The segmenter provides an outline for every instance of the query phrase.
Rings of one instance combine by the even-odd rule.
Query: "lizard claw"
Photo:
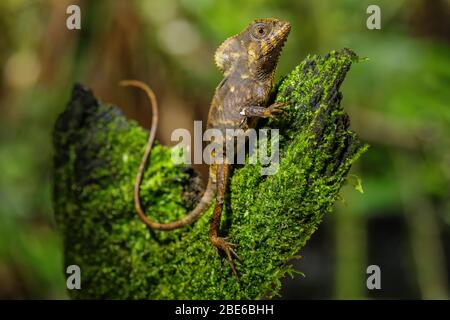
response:
[[[245,111],[244,112],[245,107],[240,113],[242,115],[244,115],[244,116],[242,120],[239,124],[239,128],[244,128],[245,123],[247,119],[246,115],[245,117]]]
[[[276,114],[282,113],[286,113],[287,112],[283,109],[286,108],[288,105],[286,103],[282,102],[278,102],[271,105],[267,108],[267,113],[269,117],[273,118],[277,115]]]
[[[228,242],[229,237],[224,237],[223,239],[228,247],[228,249],[230,252],[237,260],[242,261],[242,258],[237,254],[233,248],[235,248],[239,245],[232,243]]]
[[[221,249],[225,254],[226,254],[228,262],[229,263],[234,275],[238,278],[238,276],[233,260],[234,258],[242,262],[242,258],[237,254],[233,248],[238,246],[235,244],[231,243],[226,240],[230,239],[227,237],[216,237],[210,240],[216,249],[217,253],[219,254]]]

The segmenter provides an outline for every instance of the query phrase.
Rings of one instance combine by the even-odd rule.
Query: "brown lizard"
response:
[[[226,129],[243,129],[254,128],[258,118],[272,117],[277,113],[282,112],[282,104],[278,103],[267,106],[273,83],[275,71],[279,56],[290,31],[290,26],[288,22],[276,19],[256,19],[240,33],[227,39],[217,50],[214,57],[218,68],[222,71],[224,78],[217,87],[210,107],[207,125],[207,129],[220,129],[224,134]],[[201,199],[194,209],[181,219],[173,222],[165,223],[159,223],[147,217],[142,209],[140,201],[140,187],[145,166],[151,151],[156,131],[158,120],[158,111],[155,95],[149,87],[140,81],[132,80],[124,80],[120,85],[138,87],[146,92],[150,100],[152,108],[152,124],[144,155],[139,167],[135,182],[134,195],[135,208],[141,220],[152,229],[163,230],[173,230],[190,224],[199,218],[209,207],[215,196],[215,205],[211,222],[209,234],[210,241],[217,251],[222,250],[226,254],[234,274],[237,275],[233,261],[233,257],[240,259],[233,248],[234,244],[228,242],[226,238],[218,235],[224,200],[230,174],[231,165],[226,159],[221,163],[210,164],[208,183],[204,193]]]

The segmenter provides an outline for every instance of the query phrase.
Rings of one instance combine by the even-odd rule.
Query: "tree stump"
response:
[[[78,265],[81,269],[81,290],[68,291],[72,298],[145,299],[251,299],[274,296],[280,290],[282,277],[295,272],[289,263],[299,252],[322,221],[324,214],[331,210],[352,164],[367,148],[349,128],[349,120],[340,104],[342,96],[339,90],[348,70],[357,57],[350,49],[342,49],[323,56],[309,56],[277,85],[274,100],[289,103],[288,111],[277,120],[266,121],[262,126],[280,129],[280,164],[276,175],[264,176],[260,174],[261,165],[248,164],[235,167],[230,184],[221,231],[230,237],[243,261],[235,261],[240,282],[233,275],[226,259],[217,255],[208,238],[209,220],[213,207],[191,226],[171,232],[149,230],[138,218],[133,206],[133,189],[136,172],[144,150],[148,133],[132,121],[125,118],[117,107],[99,102],[88,88],[75,84],[70,102],[55,124],[54,135],[54,208],[57,225],[63,237],[65,265]],[[201,194],[200,180],[193,170],[185,165],[176,165],[171,162],[171,148],[156,144],[145,172],[141,190],[142,204],[148,215],[160,222],[177,220],[193,207]]]

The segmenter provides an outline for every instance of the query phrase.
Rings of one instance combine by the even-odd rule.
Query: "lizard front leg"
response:
[[[217,165],[216,173],[217,175],[217,187],[216,202],[211,220],[209,235],[210,240],[212,244],[216,249],[219,254],[219,250],[221,250],[225,253],[232,269],[233,273],[237,276],[237,273],[233,261],[233,257],[242,260],[233,249],[236,245],[228,242],[226,237],[219,237],[218,234],[223,207],[225,193],[227,188],[231,166],[231,165],[226,163]]]
[[[287,105],[286,104],[282,102],[278,102],[273,104],[268,107],[256,106],[251,106],[245,107],[241,110],[240,114],[245,116],[248,117],[257,117],[264,118],[273,117],[277,114],[284,112],[283,107]]]

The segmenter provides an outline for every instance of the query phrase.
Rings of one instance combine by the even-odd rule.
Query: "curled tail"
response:
[[[207,186],[203,195],[200,201],[194,209],[185,216],[177,221],[166,223],[159,223],[147,217],[144,212],[141,206],[140,195],[140,188],[142,181],[144,170],[149,157],[151,153],[152,147],[154,141],[158,123],[158,110],[156,97],[153,91],[143,82],[135,80],[124,80],[120,82],[120,86],[127,86],[136,87],[143,90],[147,95],[150,101],[152,110],[152,120],[151,127],[144,154],[137,173],[134,188],[134,201],[135,209],[140,219],[150,228],[160,230],[167,231],[176,229],[190,224],[197,220],[208,208],[215,195],[216,185],[213,180],[213,175],[210,173]]]

